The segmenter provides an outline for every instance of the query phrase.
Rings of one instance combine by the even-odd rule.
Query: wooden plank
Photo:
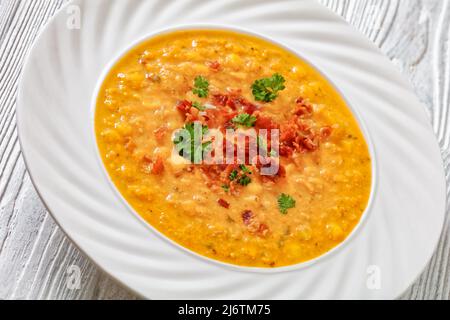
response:
[[[450,34],[450,5],[449,1],[417,0],[412,1],[400,0],[369,0],[365,1],[337,0],[321,0],[322,3],[341,15],[370,39],[388,56],[399,70],[409,79],[427,110],[441,146],[447,175],[447,185],[450,185],[450,153],[449,146],[450,134],[449,130],[450,60],[449,38]],[[401,298],[405,299],[450,299],[450,266],[449,262],[450,248],[449,219],[447,214],[447,219],[441,241],[432,260],[427,268],[421,276]],[[447,191],[447,199],[450,194]]]
[[[32,185],[20,153],[15,123],[15,99],[20,72],[24,58],[38,32],[66,0],[35,0],[31,1],[1,0],[0,5],[0,299],[132,299],[136,297],[103,273],[76,248],[56,225],[45,209]],[[393,62],[398,69],[410,80],[427,109],[443,150],[448,182],[450,182],[449,117],[450,61],[449,35],[450,10],[448,1],[430,0],[318,0],[323,4],[342,16],[375,43]],[[427,269],[417,281],[404,295],[403,299],[450,299],[449,264],[450,248],[449,221],[447,221],[444,234],[434,257]],[[72,290],[67,284],[68,278],[67,269],[73,265],[80,266],[82,277],[80,290]]]
[[[0,178],[0,298],[5,299],[99,299],[110,298],[129,299],[135,297],[105,275],[72,244],[58,227],[46,211],[32,185],[21,157],[16,130],[14,109],[19,75],[24,58],[38,32],[65,1],[51,1],[47,0],[31,1],[2,0],[0,4],[0,93]],[[70,290],[67,285],[67,268],[72,265],[80,266],[82,276],[81,290]]]

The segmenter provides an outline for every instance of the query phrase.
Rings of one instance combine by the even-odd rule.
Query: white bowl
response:
[[[130,212],[136,216],[150,231],[155,233],[173,245],[180,249],[190,253],[201,259],[205,259],[209,261],[226,267],[243,271],[251,272],[272,273],[298,270],[302,268],[308,267],[317,262],[330,256],[336,252],[357,235],[365,221],[367,216],[370,212],[376,191],[377,171],[375,149],[365,124],[356,110],[352,107],[339,89],[330,79],[325,72],[315,66],[298,52],[287,46],[282,44],[271,38],[255,32],[241,28],[224,25],[197,23],[195,24],[173,26],[165,29],[155,31],[132,43],[123,50],[107,64],[99,79],[91,101],[91,131],[94,139],[96,140],[95,125],[95,114],[99,94],[106,77],[108,76],[115,65],[128,53],[139,45],[157,36],[173,32],[185,30],[217,30],[228,31],[253,36],[269,42],[278,46],[294,54],[307,63],[322,75],[343,98],[357,121],[362,131],[368,145],[369,151],[372,161],[371,165],[372,171],[371,192],[367,206],[357,225],[343,242],[324,254],[309,261],[304,262],[289,266],[273,268],[249,267],[235,265],[206,257],[188,249],[167,237],[142,218],[127,201],[116,187],[105,167],[101,157],[100,150],[96,147],[97,158],[100,169],[104,172],[105,177],[116,194],[123,202]]]
[[[422,271],[433,254],[443,226],[446,200],[444,172],[439,148],[424,110],[409,86],[376,47],[338,17],[314,1],[304,0],[211,1],[193,0],[189,1],[139,0],[116,1],[104,0],[79,0],[68,3],[42,32],[29,55],[23,71],[17,106],[18,131],[24,157],[32,180],[47,207],[63,230],[94,262],[119,281],[144,297],[159,299],[167,298],[212,299],[327,299],[361,299],[394,298],[400,295]],[[342,93],[357,116],[371,146],[377,180],[370,210],[350,240],[336,250],[312,263],[293,267],[283,272],[251,272],[201,258],[172,244],[149,229],[137,215],[133,215],[111,186],[100,166],[92,129],[92,111],[90,107],[99,76],[123,49],[158,30],[171,29],[175,20],[178,25],[192,25],[200,22],[211,25],[228,25],[241,30],[251,30],[284,44],[323,71]],[[67,22],[75,12],[81,12],[81,29],[69,29]]]

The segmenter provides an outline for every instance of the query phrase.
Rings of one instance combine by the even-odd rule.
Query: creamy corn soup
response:
[[[273,268],[301,263],[322,255],[344,241],[358,223],[367,206],[371,188],[371,160],[366,142],[354,117],[335,89],[314,69],[294,54],[269,42],[251,36],[220,30],[188,30],[159,35],[142,43],[124,55],[106,76],[98,96],[95,119],[96,137],[102,160],[114,184],[131,206],[150,224],[173,241],[201,255],[234,265]],[[257,137],[258,146],[266,145],[268,153],[240,162],[225,164],[194,163],[192,157],[178,153],[177,144],[181,141],[176,132],[182,128],[191,133],[195,123],[200,125],[203,133],[230,130],[279,130],[278,145],[270,138],[264,141]],[[277,163],[279,169],[273,175],[262,175],[263,166]],[[211,151],[211,141],[201,143],[201,157]],[[234,146],[236,141],[224,140],[224,144]]]

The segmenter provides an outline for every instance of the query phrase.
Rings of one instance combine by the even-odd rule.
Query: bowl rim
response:
[[[237,27],[224,24],[200,23],[176,24],[147,33],[118,51],[103,67],[92,94],[90,105],[90,121],[91,133],[94,142],[93,146],[98,165],[103,173],[102,175],[113,192],[134,216],[149,230],[167,243],[190,255],[204,262],[233,271],[267,274],[272,274],[296,271],[309,268],[326,260],[343,251],[350,243],[354,241],[365,225],[372,210],[378,187],[378,164],[375,147],[369,131],[363,119],[334,81],[318,66],[309,59],[302,52],[276,40],[269,36],[241,27]],[[291,265],[272,268],[241,266],[208,257],[187,248],[167,236],[144,219],[130,204],[124,197],[113,182],[102,159],[98,145],[95,123],[95,118],[99,94],[105,80],[117,63],[132,50],[152,38],[182,31],[226,31],[256,38],[275,45],[296,56],[320,74],[333,88],[343,100],[355,119],[365,139],[371,159],[371,191],[367,205],[358,223],[344,240],[328,251],[310,260]]]

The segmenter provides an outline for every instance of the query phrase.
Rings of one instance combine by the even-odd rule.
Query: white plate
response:
[[[393,68],[388,60],[371,44],[337,16],[313,1],[238,0],[228,1],[181,0],[177,1],[153,0],[79,0],[67,5],[43,31],[30,54],[24,69],[17,107],[18,129],[23,151],[29,171],[37,189],[52,214],[71,239],[102,268],[128,287],[147,298],[240,299],[396,298],[406,289],[425,267],[435,248],[443,226],[445,207],[445,178],[439,148],[424,110],[408,85]],[[98,163],[95,143],[90,124],[90,102],[100,75],[109,62],[133,42],[157,30],[192,23],[222,24],[247,29],[270,37],[297,51],[321,69],[338,87],[366,124],[375,148],[378,183],[371,211],[353,239],[333,254],[305,268],[272,274],[241,271],[210,262],[182,250],[152,232],[134,216],[108,184]],[[74,15],[78,7],[81,14],[81,29],[71,29]]]

